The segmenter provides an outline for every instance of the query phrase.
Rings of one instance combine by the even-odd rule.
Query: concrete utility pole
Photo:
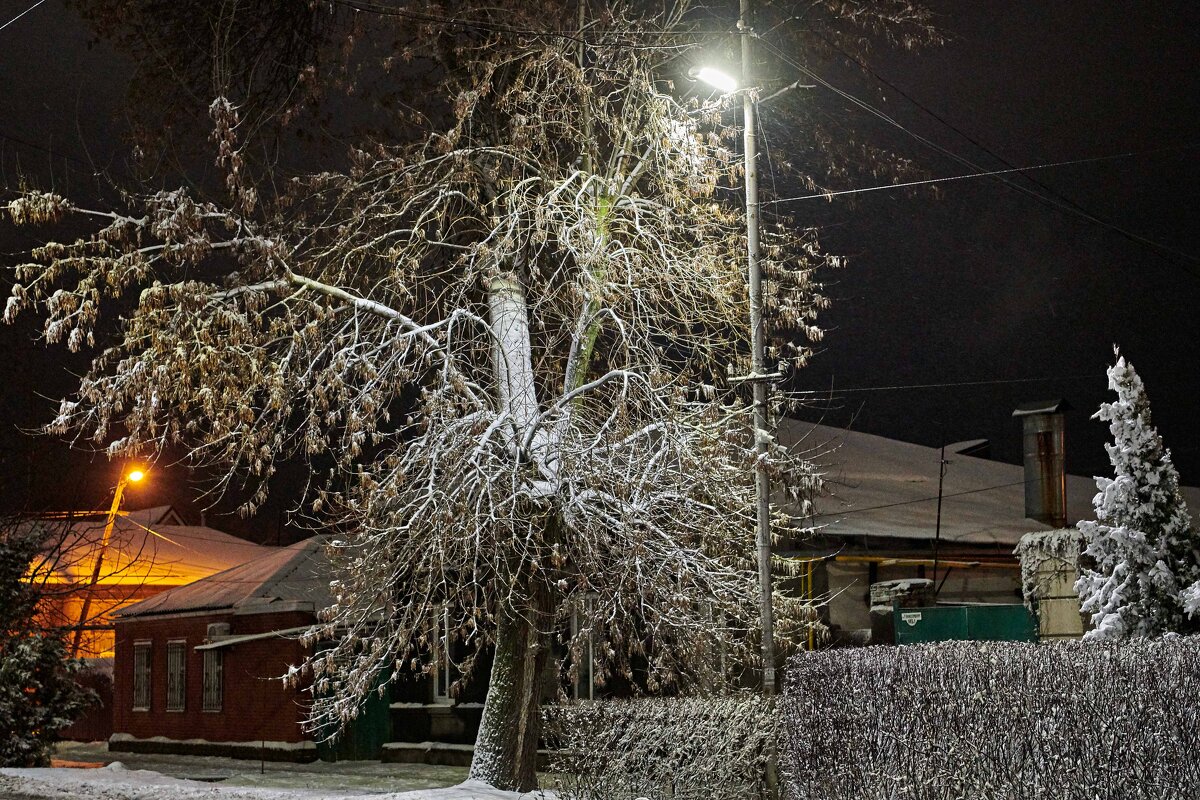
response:
[[[744,116],[744,148],[747,236],[747,258],[751,335],[751,377],[753,392],[753,422],[756,458],[757,550],[760,585],[760,606],[762,637],[763,691],[768,695],[776,693],[773,625],[769,479],[764,465],[768,450],[768,413],[767,396],[769,379],[765,367],[765,333],[762,310],[762,278],[759,260],[759,211],[757,166],[756,99],[752,83],[753,68],[752,53],[753,31],[750,24],[750,0],[740,0],[739,30],[741,34],[742,77],[741,82]]]
[[[88,621],[92,599],[96,586],[100,579],[104,557],[108,548],[125,489],[128,483],[140,481],[144,474],[139,470],[134,470],[127,473],[123,471],[121,477],[115,490],[111,507],[106,518],[106,523],[94,564],[92,575],[86,589],[77,625],[73,637],[70,652],[70,658],[76,658],[80,648],[84,629]]]

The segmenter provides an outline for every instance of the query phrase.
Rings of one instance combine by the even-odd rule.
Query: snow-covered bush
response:
[[[1108,422],[1114,441],[1105,446],[1114,469],[1114,478],[1096,477],[1095,521],[1080,521],[1078,527],[1087,544],[1084,554],[1095,568],[1084,567],[1076,584],[1083,613],[1090,613],[1094,629],[1085,636],[1092,640],[1155,636],[1168,632],[1195,632],[1196,627],[1186,617],[1183,592],[1200,580],[1200,565],[1197,554],[1198,541],[1179,490],[1179,479],[1167,448],[1151,423],[1149,403],[1142,382],[1132,365],[1120,356],[1108,372],[1109,388],[1119,396],[1115,403],[1103,403],[1094,418]]]
[[[794,800],[918,800],[940,798],[991,800],[1040,797],[1067,800],[1106,798],[1172,800],[1200,797],[1200,637],[1170,636],[1117,642],[1034,644],[1007,642],[954,642],[893,648],[881,647],[799,654],[788,663],[785,697],[779,703],[783,722],[780,763],[786,799]]]
[[[778,722],[770,700],[754,693],[723,696],[656,698],[547,707],[545,714],[545,738],[552,752],[550,771],[556,774],[556,791],[562,800],[616,800],[646,797],[680,800],[750,800],[768,797],[767,764],[778,734]]]
[[[37,537],[0,533],[0,766],[19,767],[48,766],[51,746],[58,740],[59,732],[74,721],[92,699],[92,693],[78,686],[72,677],[80,662],[68,660],[65,646],[60,638],[36,631],[33,620],[37,597],[24,575],[38,548]]]

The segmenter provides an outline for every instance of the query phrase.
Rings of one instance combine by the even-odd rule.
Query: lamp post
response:
[[[769,440],[767,393],[770,376],[765,368],[765,334],[762,310],[762,278],[759,260],[759,211],[757,166],[756,103],[751,91],[752,61],[752,30],[749,23],[750,0],[740,0],[739,31],[741,35],[742,78],[740,82],[720,71],[709,67],[696,69],[693,76],[728,94],[738,90],[742,93],[744,120],[744,159],[747,235],[747,265],[750,311],[751,345],[751,374],[745,378],[753,384],[753,430],[756,460],[755,478],[756,496],[756,544],[760,589],[760,611],[762,635],[763,687],[764,694],[774,694],[776,690],[772,593],[769,481],[765,466]]]
[[[122,474],[115,490],[111,507],[108,513],[104,530],[90,580],[86,589],[78,623],[74,633],[70,654],[71,658],[77,657],[81,642],[84,627],[87,621],[93,594],[100,577],[104,557],[110,541],[116,518],[118,514],[126,486],[131,482],[135,483],[144,479],[144,472],[137,469]]]

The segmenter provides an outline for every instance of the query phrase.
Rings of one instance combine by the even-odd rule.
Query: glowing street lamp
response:
[[[83,603],[73,639],[70,655],[73,658],[77,657],[84,627],[87,621],[94,589],[99,580],[104,557],[110,541],[116,518],[118,514],[126,485],[139,482],[146,476],[141,469],[134,469],[122,475],[115,490],[112,504],[107,516],[106,523],[90,580],[85,593]]]
[[[731,94],[738,90],[738,81],[728,74],[718,69],[708,66],[701,66],[690,71],[689,75],[695,79],[706,83],[724,94]]]

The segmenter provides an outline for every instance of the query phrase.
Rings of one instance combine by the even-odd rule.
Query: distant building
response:
[[[220,571],[271,550],[203,525],[187,525],[170,505],[118,513],[98,574],[95,569],[108,516],[108,511],[51,512],[19,521],[10,533],[37,535],[42,544],[42,555],[31,564],[28,577],[41,595],[35,621],[41,629],[62,633],[71,646],[79,630],[78,656],[87,660],[80,682],[97,692],[100,702],[62,732],[63,738],[88,741],[107,738],[112,731],[111,696],[114,647],[113,614],[121,608]]]
[[[1020,565],[1014,551],[1024,534],[1056,530],[1063,511],[1028,507],[1026,502],[1058,505],[1064,497],[1066,525],[1094,516],[1091,501],[1096,491],[1094,478],[1062,474],[1062,443],[1042,433],[1032,415],[1059,413],[1063,404],[1052,402],[1023,406],[1015,416],[1026,417],[1027,465],[1006,464],[969,454],[983,449],[987,442],[975,441],[946,446],[939,527],[938,513],[940,449],[793,420],[780,421],[778,437],[782,444],[811,451],[823,469],[832,494],[817,501],[814,515],[803,520],[819,528],[811,539],[793,543],[777,552],[794,560],[801,579],[778,579],[784,589],[826,600],[822,615],[841,642],[866,642],[871,627],[870,586],[875,583],[923,578],[931,580],[936,603],[1019,603],[1023,601]],[[1055,631],[1069,631],[1069,598],[1055,605]],[[1185,487],[1184,494],[1193,507],[1200,507],[1200,490]],[[1051,455],[1040,455],[1036,446],[1039,439],[1050,440]],[[1026,485],[1034,481],[1040,491],[1026,493]],[[1062,491],[1041,491],[1042,486],[1062,486]],[[1056,585],[1056,599],[1062,587],[1062,579]],[[1058,474],[1042,474],[1047,467]]]
[[[43,593],[38,622],[43,628],[68,630],[78,626],[85,597],[91,593],[91,602],[78,655],[87,658],[112,658],[114,638],[111,621],[113,613],[126,606],[250,560],[272,550],[205,526],[187,526],[171,506],[161,506],[137,511],[121,512],[115,521],[112,536],[104,554],[97,583],[91,584],[108,513],[104,512],[61,512],[22,523],[40,529],[44,539],[43,557],[31,567],[31,578]]]

